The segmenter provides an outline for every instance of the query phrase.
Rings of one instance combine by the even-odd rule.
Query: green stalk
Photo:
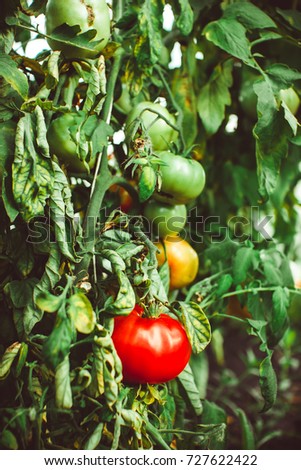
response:
[[[264,292],[272,292],[276,290],[279,286],[272,286],[268,287],[260,287],[256,288],[256,287],[244,289],[239,290],[231,292],[228,292],[221,296],[220,299],[224,299],[227,298],[241,294],[251,293]],[[199,304],[203,309],[208,307],[215,303],[217,299],[213,299],[206,302],[206,299],[204,299],[204,303]],[[301,289],[289,289],[290,288],[287,289],[289,293],[294,294],[301,295]]]
[[[76,267],[75,272],[78,281],[87,275],[91,260],[93,256],[94,248],[96,240],[96,224],[101,209],[104,196],[109,187],[116,182],[119,178],[113,179],[108,167],[107,156],[107,147],[106,145],[98,159],[94,178],[91,190],[91,196],[84,222],[83,229],[85,253],[82,260]],[[115,52],[115,59],[112,68],[108,84],[106,100],[105,100],[101,116],[106,123],[110,123],[114,96],[114,91],[119,72],[121,66],[124,53],[124,49],[120,48]]]

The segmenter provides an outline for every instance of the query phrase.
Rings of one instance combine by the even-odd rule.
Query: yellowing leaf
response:
[[[72,319],[74,323],[76,330],[81,333],[86,334],[90,334],[94,329],[96,322],[95,312],[94,312],[91,304],[87,297],[83,293],[79,293],[71,296],[69,302],[68,312]]]

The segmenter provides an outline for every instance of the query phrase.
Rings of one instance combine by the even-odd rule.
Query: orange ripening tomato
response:
[[[167,259],[170,271],[170,290],[183,288],[193,282],[197,275],[199,266],[199,260],[198,255],[189,243],[180,237],[178,236],[169,236],[163,240],[164,246],[161,241],[154,243],[160,251],[157,255],[158,265],[162,266]]]
[[[120,203],[120,208],[123,212],[128,213],[132,207],[134,202],[133,198],[125,188],[119,185],[115,184],[113,185],[112,185],[109,191],[118,194]],[[133,187],[137,184],[135,180],[131,180],[127,182]]]

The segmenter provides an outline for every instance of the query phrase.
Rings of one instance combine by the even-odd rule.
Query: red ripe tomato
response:
[[[126,317],[115,317],[114,324],[114,329],[112,337],[117,353],[121,360],[123,369],[123,377],[125,382],[130,383],[145,383],[156,384],[172,380],[180,374],[187,364],[190,358],[191,352],[191,347],[184,328],[181,323],[166,314],[162,313],[157,317],[150,318],[142,316],[144,310],[137,305],[134,310]]]

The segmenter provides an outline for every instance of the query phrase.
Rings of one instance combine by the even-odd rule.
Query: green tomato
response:
[[[62,165],[63,164],[74,173],[86,173],[88,170],[85,164],[78,156],[78,151],[76,139],[76,135],[80,124],[82,121],[82,116],[80,116],[76,113],[66,113],[53,120],[49,127],[47,134],[47,138],[49,145],[51,154],[56,155]],[[89,167],[92,168],[95,163],[95,158],[94,160],[89,162]]]
[[[300,101],[299,97],[296,92],[292,87],[289,88],[280,90],[280,97],[285,103],[293,115],[295,115],[296,114],[298,110],[300,105]]]
[[[151,199],[147,204],[144,210],[144,216],[148,219],[150,231],[161,238],[165,238],[167,236],[173,236],[178,234],[184,227],[186,223],[187,217],[187,211],[185,205],[172,205],[164,204],[157,202]]]
[[[203,167],[198,161],[190,159],[165,151],[166,152],[158,152],[157,155],[163,163],[160,167],[162,182],[160,192],[156,192],[153,197],[156,199],[171,204],[185,204],[199,196],[204,189],[206,177]]]
[[[160,57],[158,63],[159,61],[159,64],[165,67],[168,67],[169,64],[171,59],[170,57],[170,53],[167,47],[166,46],[162,46]]]
[[[242,108],[246,115],[253,120],[257,120],[257,97],[254,91],[253,87],[254,83],[259,77],[255,74],[245,69],[244,69],[242,73],[242,81],[240,90],[239,95],[239,100]],[[292,87],[280,90],[279,94],[280,98],[287,106],[293,115],[297,113],[300,104],[300,100],[298,95]]]
[[[133,126],[138,118],[140,118],[151,140],[152,144],[154,150],[168,150],[170,143],[176,139],[178,134],[163,118],[158,118],[158,113],[166,118],[171,124],[175,125],[176,121],[175,117],[165,108],[158,103],[154,103],[146,101],[142,101],[131,112],[127,118],[125,130],[127,141],[132,137]]]
[[[120,96],[119,97],[114,103],[115,106],[118,111],[124,114],[129,114],[132,109],[132,100],[129,91],[128,86],[124,83],[122,83],[122,87]]]
[[[110,37],[110,17],[108,5],[105,0],[90,0],[86,2],[82,0],[49,0],[46,7],[46,30],[48,35],[51,35],[54,30],[65,23],[70,26],[79,25],[81,34],[92,29],[96,30],[96,34],[91,41],[99,41],[95,48],[95,52],[89,52],[84,48],[73,45],[66,44],[57,40],[48,39],[48,43],[53,50],[61,50],[66,58],[92,58],[97,56],[105,47]]]

